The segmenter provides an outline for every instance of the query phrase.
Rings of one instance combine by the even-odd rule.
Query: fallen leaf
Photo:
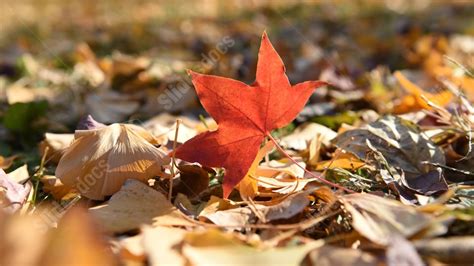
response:
[[[2,169],[6,169],[10,168],[16,158],[18,158],[18,156],[17,155],[6,157],[0,156],[0,168]]]
[[[447,187],[442,172],[430,164],[445,165],[445,157],[442,149],[436,145],[412,123],[395,116],[386,116],[374,122],[369,124],[364,128],[361,128],[345,131],[333,140],[336,146],[355,155],[361,160],[370,161],[373,156],[379,156],[374,161],[381,164],[384,159],[387,167],[395,169],[396,173],[405,179],[404,184],[410,189],[420,192],[424,192],[434,193],[446,191]],[[432,177],[428,180],[422,176],[429,173],[437,173],[436,177]],[[381,171],[385,170],[384,167],[380,166]],[[402,183],[401,179],[396,181]],[[433,182],[440,183],[435,185]]]
[[[331,169],[338,168],[355,170],[360,168],[366,164],[356,157],[348,153],[343,153],[339,155],[335,155],[335,158],[331,160],[322,161],[318,162],[314,165],[314,170],[318,171],[322,171],[327,169]]]
[[[200,166],[191,164],[183,164],[178,166],[180,179],[178,184],[173,190],[178,193],[182,193],[189,196],[191,198],[197,197],[200,193],[206,190],[209,186],[209,182],[210,178],[209,176],[209,172],[204,169]]]
[[[308,256],[310,261],[311,261],[311,265],[326,266],[338,265],[339,266],[350,266],[354,265],[363,266],[374,266],[379,265],[377,258],[367,252],[358,249],[344,248],[333,246],[326,245],[310,252]]]
[[[144,224],[165,225],[192,225],[192,222],[184,218],[182,213],[175,208],[166,198],[164,195],[145,184],[133,179],[128,179],[119,192],[115,193],[105,205],[94,207],[90,209],[91,214],[95,217],[106,231],[113,233],[121,233],[140,228],[139,227]]]
[[[322,242],[316,241],[312,241],[303,245],[291,247],[271,248],[263,250],[248,246],[233,239],[231,235],[227,235],[216,230],[209,230],[205,232],[189,233],[186,236],[183,248],[183,254],[194,266],[205,265],[237,265],[241,266],[246,265],[300,265],[302,261],[310,251],[321,246]]]
[[[402,265],[422,266],[425,265],[411,242],[407,240],[403,237],[399,235],[394,235],[391,240],[386,252],[387,260],[387,265],[391,266]]]
[[[56,170],[56,175],[64,185],[74,188],[84,196],[93,199],[99,200],[118,191],[126,179],[133,178],[145,182],[154,176],[163,175],[162,166],[170,162],[169,157],[161,150],[153,146],[149,141],[155,138],[139,127],[123,124],[113,124],[108,126],[92,130],[76,130],[75,135],[75,140],[67,150],[61,159]]]
[[[219,126],[217,130],[201,134],[188,141],[178,148],[176,152],[176,157],[191,162],[198,162],[209,167],[224,167],[226,171],[223,185],[224,197],[228,197],[233,188],[244,178],[256,156],[263,139],[274,129],[284,126],[292,121],[303,107],[315,88],[322,86],[326,83],[319,81],[310,81],[291,86],[285,73],[283,63],[264,32],[262,39],[257,66],[256,82],[251,86],[235,80],[190,72],[199,98],[206,111],[215,119]]]
[[[19,167],[13,171],[8,173],[8,176],[17,183],[21,184],[27,181],[30,177],[28,170],[28,168],[26,164],[22,165],[24,166]]]
[[[60,221],[57,229],[51,235],[40,261],[39,265],[100,265],[118,265],[118,260],[114,257],[105,240],[102,236],[86,210],[77,207],[69,210]]]
[[[70,199],[79,195],[77,191],[74,189],[63,184],[57,177],[49,175],[44,175],[40,180],[42,183],[44,192],[49,193],[53,196],[54,199],[59,200],[65,200]]]
[[[315,123],[304,123],[296,128],[291,134],[286,136],[282,138],[280,142],[281,146],[291,149],[300,150],[298,151],[304,150],[308,148],[308,144],[316,135],[320,135],[321,137],[320,141],[325,145],[329,145],[331,140],[337,136],[337,133],[331,129],[325,126]]]
[[[434,258],[444,263],[451,264],[474,264],[474,259],[472,255],[474,251],[474,236],[458,236],[456,237],[447,237],[441,238],[423,239],[414,241],[414,245],[418,251],[422,256],[430,258]]]
[[[177,247],[183,240],[187,232],[188,231],[178,228],[164,227],[160,226],[156,227],[145,226],[142,230],[143,238],[143,246],[146,253],[148,254],[150,265],[154,266],[165,265],[173,265],[182,266],[186,265],[186,260],[180,253]]]
[[[111,91],[101,93],[93,93],[87,94],[85,101],[87,112],[100,121],[104,123],[113,123],[119,121],[123,121],[129,116],[136,111],[137,111],[140,106],[139,102],[130,98],[129,96],[121,94],[117,92]]]
[[[270,206],[266,206],[259,204],[253,204],[252,208],[248,206],[228,209],[205,214],[201,213],[199,217],[205,217],[217,225],[237,227],[243,228],[247,225],[254,222],[258,218],[262,220],[265,223],[277,220],[281,220],[288,219],[302,212],[309,203],[308,192],[300,192],[291,195],[278,203]],[[258,211],[258,215],[254,214]]]
[[[143,234],[139,234],[134,236],[124,238],[117,241],[118,249],[119,247],[119,254],[125,265],[136,264],[141,264],[145,263],[146,258],[145,253],[143,242]]]
[[[9,213],[13,213],[20,209],[25,202],[31,190],[31,183],[27,183],[24,185],[18,183],[7,175],[1,168],[0,170],[0,205],[4,211]]]
[[[240,193],[241,198],[245,200],[252,199],[258,195],[258,190],[257,181],[254,176],[257,176],[257,169],[261,160],[272,150],[274,146],[272,142],[267,142],[258,152],[253,162],[244,178],[240,181],[238,185],[238,189]]]
[[[74,134],[65,134],[45,133],[45,139],[39,143],[40,156],[44,156],[46,152],[46,160],[51,161],[55,163],[58,163],[68,147],[69,147],[74,140]]]
[[[394,107],[394,113],[400,114],[401,113],[406,113],[412,111],[416,111],[422,109],[428,110],[432,110],[432,108],[425,99],[439,106],[446,106],[450,102],[454,95],[448,90],[434,94],[424,91],[419,87],[403,75],[401,71],[396,71],[394,74],[395,77],[400,84],[409,94],[409,95],[402,99],[400,104]]]
[[[98,122],[90,115],[85,115],[87,116],[82,117],[78,123],[76,130],[89,130],[101,128],[106,126],[105,124]]]
[[[409,237],[429,226],[433,218],[429,215],[419,212],[413,207],[404,205],[400,202],[369,194],[352,194],[341,197],[345,207],[352,216],[352,225],[359,233],[375,243],[382,245],[389,245],[395,236],[402,235],[400,236]]]

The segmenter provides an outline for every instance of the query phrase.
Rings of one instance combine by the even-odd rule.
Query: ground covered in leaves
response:
[[[471,137],[474,126],[474,7],[470,2],[393,1],[347,1],[321,4],[272,1],[208,1],[188,3],[160,1],[114,1],[88,2],[24,1],[1,3],[0,62],[0,265],[355,265],[399,265],[474,264],[474,145]],[[293,87],[287,85],[280,54],[289,80]],[[291,90],[306,91],[307,95],[294,95]],[[256,89],[245,95],[236,92]]]

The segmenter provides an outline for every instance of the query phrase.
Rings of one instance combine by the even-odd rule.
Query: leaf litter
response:
[[[0,87],[5,104],[1,111],[0,135],[6,140],[1,146],[0,203],[0,264],[11,265],[116,265],[400,265],[473,263],[474,187],[472,129],[474,124],[472,60],[472,30],[453,35],[420,31],[409,16],[391,27],[371,29],[365,17],[352,18],[345,35],[332,36],[340,22],[320,14],[321,18],[308,17],[302,11],[301,18],[314,21],[315,29],[302,29],[314,45],[293,38],[294,30],[284,25],[266,27],[270,34],[243,19],[230,22],[228,31],[209,22],[181,23],[176,33],[166,31],[173,23],[144,35],[153,26],[140,24],[124,38],[137,35],[125,52],[111,51],[107,39],[68,44],[70,68],[61,67],[41,55],[22,54],[16,63],[0,61]],[[218,42],[216,36],[226,33],[233,43],[219,54],[218,65],[207,66],[209,46]],[[159,37],[158,48],[145,52],[131,44]],[[273,7],[268,6],[268,12],[259,11],[255,21],[275,20]],[[383,44],[377,40],[392,28],[400,31],[385,39]],[[122,35],[123,28],[105,34]],[[421,26],[432,24],[419,17]],[[196,54],[207,59],[198,63]],[[263,31],[260,48],[256,44]]]

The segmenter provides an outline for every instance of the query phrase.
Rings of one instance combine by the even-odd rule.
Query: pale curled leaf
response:
[[[56,176],[67,186],[72,187],[88,198],[99,200],[118,191],[126,179],[131,178],[144,182],[150,178],[162,174],[162,166],[170,162],[169,157],[161,150],[150,143],[154,138],[144,130],[136,126],[121,124],[111,124],[113,125],[92,130],[76,130],[74,141],[61,159],[56,170]]]
[[[324,145],[329,145],[330,141],[338,135],[331,129],[319,124],[315,123],[306,123],[297,127],[291,134],[286,136],[282,138],[280,142],[282,146],[291,149],[300,150],[304,150],[308,148],[308,144],[312,139],[318,135],[322,136],[320,140]]]

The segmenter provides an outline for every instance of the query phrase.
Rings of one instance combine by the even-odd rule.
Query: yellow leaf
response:
[[[247,173],[237,186],[240,193],[242,199],[253,199],[258,193],[258,189],[257,182],[255,179],[258,167],[260,162],[266,154],[272,150],[274,146],[272,142],[267,142],[264,147],[261,148]],[[254,175],[254,178],[250,177]]]
[[[351,154],[347,153],[342,153],[334,159],[332,160],[328,160],[319,162],[315,164],[315,170],[320,171],[327,169],[341,168],[344,169],[350,169],[352,170],[357,169],[365,165],[365,163],[361,161],[356,157]]]
[[[394,113],[404,113],[423,109],[430,110],[432,109],[423,97],[424,97],[429,101],[439,106],[446,106],[451,100],[453,96],[450,91],[445,91],[434,94],[424,91],[419,87],[404,76],[400,71],[397,71],[393,74],[399,83],[409,94],[402,99],[401,103],[394,107]]]

